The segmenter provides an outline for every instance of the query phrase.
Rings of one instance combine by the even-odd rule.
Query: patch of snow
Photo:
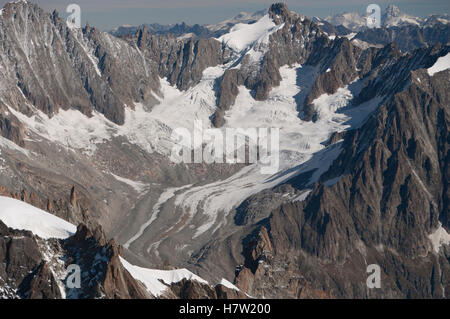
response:
[[[114,178],[121,182],[126,184],[130,186],[140,194],[144,192],[148,189],[149,185],[145,183],[135,181],[125,178],[118,176],[114,174],[110,173]]]
[[[447,53],[445,56],[439,57],[433,66],[429,68],[428,69],[427,71],[430,76],[432,76],[436,73],[446,70],[450,68],[450,53]]]
[[[204,70],[201,83],[194,87],[182,92],[168,83],[166,79],[161,79],[161,88],[164,98],[159,98],[160,104],[156,105],[150,110],[143,104],[136,104],[134,110],[125,106],[125,125],[117,125],[105,118],[103,114],[94,111],[91,118],[73,109],[61,110],[51,118],[33,106],[34,116],[28,117],[12,108],[8,108],[25,126],[27,130],[70,149],[82,150],[85,155],[91,156],[95,153],[98,145],[110,140],[114,137],[122,136],[127,138],[129,142],[136,145],[148,153],[157,152],[164,155],[170,155],[173,144],[171,137],[173,129],[183,127],[192,131],[194,127],[194,122],[197,118],[202,121],[205,129],[211,127],[210,117],[216,110],[215,102],[216,98],[213,88],[215,79],[223,74],[224,67],[211,67]]]
[[[450,24],[450,20],[445,19],[441,18],[437,18],[437,20],[443,24]]]
[[[308,190],[304,192],[295,198],[294,198],[293,202],[294,202],[301,201],[299,202],[306,200],[306,199],[308,196],[312,191],[313,190]]]
[[[385,26],[388,27],[392,27],[397,26],[410,24],[420,26],[421,22],[422,21],[418,18],[405,15],[401,15],[403,16],[393,17],[392,17],[386,21],[385,22]]]
[[[109,139],[118,126],[108,120],[101,113],[94,112],[92,117],[88,117],[77,110],[70,109],[65,111],[61,109],[58,113],[51,118],[33,106],[34,115],[29,117],[11,108],[8,109],[25,125],[26,129],[35,133],[49,140],[57,143],[67,148],[84,150],[84,154],[91,155],[96,151],[96,144],[100,144]]]
[[[116,136],[125,136],[132,143],[140,147],[144,150],[150,153],[155,152],[166,155],[170,155],[173,144],[171,137],[173,130],[177,128],[186,128],[192,132],[194,129],[194,123],[196,119],[202,121],[204,129],[211,128],[210,116],[215,112],[216,108],[215,103],[216,99],[213,87],[216,79],[223,74],[225,68],[219,67],[210,67],[203,71],[202,80],[199,84],[185,91],[181,91],[170,85],[166,79],[161,79],[161,91],[164,97],[159,99],[160,103],[152,107],[151,111],[146,110],[145,106],[141,104],[136,104],[134,111],[129,108],[125,108],[125,124],[117,129]]]
[[[353,32],[344,36],[349,39],[350,40],[351,40],[358,34],[355,32]]]
[[[146,287],[151,294],[156,297],[161,296],[167,289],[169,285],[182,281],[184,279],[198,282],[204,284],[208,285],[208,282],[199,277],[186,269],[168,270],[159,270],[143,268],[136,266],[131,264],[121,257],[120,256],[120,260],[122,264],[135,279],[142,282]]]
[[[65,239],[73,235],[76,231],[76,226],[51,214],[34,207],[21,201],[10,198],[0,196],[0,220],[6,225],[11,228],[21,230],[27,230],[44,239],[54,238]]]
[[[429,239],[430,239],[435,253],[439,253],[440,248],[444,245],[450,245],[450,234],[446,232],[447,231],[443,228],[441,223],[439,223],[439,227],[436,231],[429,235]]]
[[[343,88],[339,88],[335,94],[329,95],[325,93],[320,96],[312,102],[319,117],[322,118],[329,118],[334,115],[336,111],[348,105],[349,101],[354,97],[348,88],[348,87]]]
[[[176,196],[175,206],[183,208],[184,215],[189,215],[189,220],[184,224],[187,226],[192,223],[197,214],[206,215],[199,227],[196,223],[193,239],[203,234],[209,230],[215,231],[226,222],[226,217],[230,211],[248,197],[265,189],[273,187],[301,173],[314,170],[313,177],[306,183],[314,183],[329,167],[341,151],[341,143],[337,143],[327,148],[322,145],[334,131],[342,131],[352,126],[345,121],[350,121],[351,117],[343,113],[336,113],[337,109],[346,108],[353,96],[349,88],[341,88],[335,95],[322,97],[315,101],[319,117],[316,122],[303,121],[298,117],[297,104],[294,97],[307,90],[314,77],[315,72],[299,66],[292,68],[285,66],[280,69],[282,79],[280,86],[272,89],[266,101],[255,101],[247,89],[241,85],[235,104],[225,114],[224,118],[226,122],[223,128],[266,128],[275,127],[280,129],[280,173],[270,176],[261,174],[258,164],[247,166],[234,175],[227,179],[202,186],[193,187]],[[301,86],[297,86],[297,74],[301,70],[302,76],[311,77],[302,79]],[[369,113],[364,116],[359,114],[360,119],[353,124],[359,124]],[[220,213],[224,213],[223,220],[219,220]]]
[[[348,13],[344,13],[332,16],[326,17],[324,20],[336,26],[341,25],[351,30],[356,31],[360,30],[360,29],[366,25],[366,21],[364,17],[359,14],[355,12],[346,12]]]

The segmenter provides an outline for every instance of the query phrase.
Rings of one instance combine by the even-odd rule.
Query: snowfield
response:
[[[437,60],[435,64],[427,70],[427,71],[430,76],[432,76],[436,73],[446,70],[450,68],[450,53],[447,53],[446,55],[439,58]]]
[[[233,50],[237,52],[241,52],[257,42],[264,43],[268,43],[270,34],[278,29],[278,28],[269,15],[266,15],[256,22],[252,24],[244,24],[240,23],[234,26],[230,31],[230,32],[217,39],[229,47]]]
[[[186,269],[168,270],[169,271],[161,270],[156,270],[138,267],[131,264],[124,259],[120,258],[122,264],[135,279],[141,281],[146,287],[149,292],[156,297],[158,297],[162,295],[168,287],[168,285],[182,281],[184,279],[199,282],[206,285],[209,285],[208,282],[199,277]]]
[[[36,235],[44,239],[56,238],[59,239],[65,239],[73,235],[76,231],[76,226],[61,219],[51,214],[34,207],[21,201],[6,197],[0,196],[0,220],[9,227],[14,229],[31,231]]]

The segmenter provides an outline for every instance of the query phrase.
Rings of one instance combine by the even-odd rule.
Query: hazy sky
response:
[[[138,25],[144,23],[159,23],[166,24],[184,22],[191,24],[202,24],[215,23],[231,17],[242,11],[251,12],[267,8],[277,0],[33,0],[47,11],[59,10],[61,16],[66,16],[65,9],[69,3],[77,3],[82,8],[82,20],[83,26],[87,20],[92,25],[104,30],[110,29],[116,26],[125,24]],[[377,3],[383,8],[391,3],[399,6],[401,10],[411,15],[424,16],[435,13],[450,13],[450,0],[435,0],[423,1],[409,0],[389,1],[375,0],[367,1],[345,0],[285,0],[291,10],[310,16],[325,16],[338,13],[352,11],[363,13],[368,4]],[[0,0],[1,7],[8,1]]]

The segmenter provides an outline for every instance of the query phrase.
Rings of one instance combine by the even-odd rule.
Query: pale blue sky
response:
[[[251,12],[267,8],[277,0],[33,0],[47,11],[58,10],[61,16],[65,16],[65,9],[69,3],[77,3],[82,8],[82,20],[83,26],[87,20],[92,25],[104,30],[110,29],[116,26],[125,24],[138,25],[144,23],[160,23],[165,24],[185,22],[189,24],[199,23],[203,24],[219,22],[235,15],[242,11]],[[377,3],[383,8],[391,3],[399,6],[401,10],[411,15],[424,16],[435,13],[450,13],[450,0],[433,0],[425,1],[407,0],[391,1],[373,0],[369,1],[343,0],[285,0],[291,10],[310,16],[323,16],[350,11],[364,12],[368,4]],[[8,1],[0,0],[1,7]]]

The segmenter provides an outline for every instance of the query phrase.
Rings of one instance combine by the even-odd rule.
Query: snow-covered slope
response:
[[[247,23],[253,22],[258,20],[265,15],[266,11],[267,10],[262,10],[253,13],[241,12],[239,14],[232,18],[223,21],[216,24],[207,25],[206,27],[210,30],[215,32],[228,30],[229,27],[241,23]]]
[[[26,230],[30,231],[44,239],[54,238],[65,239],[76,233],[76,227],[73,225],[53,215],[43,211],[21,201],[6,197],[0,196],[0,219],[4,224],[13,229]]]
[[[156,297],[161,296],[167,289],[169,285],[182,281],[184,279],[199,282],[208,286],[208,282],[207,282],[186,269],[168,270],[158,270],[143,268],[133,265],[128,262],[124,259],[120,258],[122,264],[130,273],[135,279],[141,281],[146,287],[150,293]]]

